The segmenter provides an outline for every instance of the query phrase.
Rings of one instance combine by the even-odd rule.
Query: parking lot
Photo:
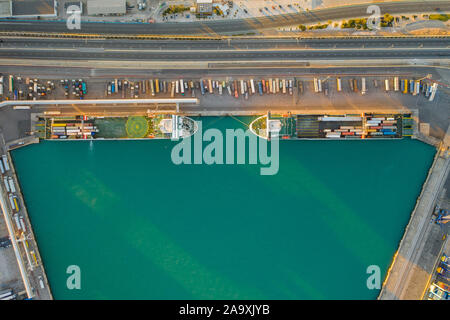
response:
[[[422,92],[416,95],[394,90],[393,80],[396,75],[401,79],[416,80],[421,79],[423,84],[430,85],[434,83],[428,79],[426,73],[413,75],[397,73],[380,76],[367,74],[366,78],[366,94],[361,94],[362,75],[332,75],[318,74],[304,75],[270,73],[266,76],[259,72],[254,76],[248,75],[221,75],[201,76],[195,75],[183,77],[184,95],[181,91],[180,82],[181,76],[166,74],[144,76],[92,77],[81,79],[77,77],[64,79],[48,76],[37,79],[39,84],[46,86],[49,82],[54,85],[50,92],[42,96],[32,92],[32,98],[41,100],[52,99],[96,99],[105,98],[110,99],[157,98],[184,97],[189,98],[193,96],[199,99],[199,104],[195,110],[232,112],[250,110],[262,110],[302,112],[319,109],[334,111],[342,109],[351,110],[357,113],[374,109],[419,109],[421,121],[431,124],[430,134],[438,138],[442,138],[448,125],[448,110],[449,98],[446,87],[439,86],[435,98],[431,103]],[[23,136],[29,126],[29,119],[21,119],[19,125],[9,128],[9,122],[4,124],[5,138],[9,141],[9,132],[16,136]],[[286,94],[281,87],[278,93],[272,93],[266,84],[278,79],[278,85],[285,80]],[[26,83],[28,78],[22,75],[20,81],[14,76],[14,82],[18,89],[30,90],[31,85]],[[4,99],[14,99],[14,94],[8,90],[9,75],[4,73]],[[314,77],[322,81],[322,92],[314,92]],[[264,80],[267,88],[260,94],[258,84]],[[80,95],[80,85],[83,81],[86,86],[86,94]],[[350,80],[357,81],[358,90],[352,89]],[[341,78],[341,91],[337,90],[337,77]],[[117,86],[112,93],[112,84],[121,83],[121,91]],[[246,87],[243,95],[241,91],[241,79]],[[201,94],[200,79],[204,87],[204,94]],[[174,88],[177,82],[179,86],[178,93],[175,87],[172,95],[172,85]],[[251,79],[253,79],[255,92],[251,90]],[[389,81],[389,90],[386,91],[385,80]],[[17,98],[31,98],[25,93]],[[209,87],[209,80],[214,88],[210,94]],[[156,89],[156,78],[160,87],[158,93]],[[154,95],[152,95],[151,81],[154,87]],[[10,115],[14,117],[19,116],[17,112]],[[298,88],[302,82],[303,92]],[[292,82],[292,90],[288,89]],[[228,85],[232,94],[229,94]]]

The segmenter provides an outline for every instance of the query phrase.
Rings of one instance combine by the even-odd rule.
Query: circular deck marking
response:
[[[149,126],[148,122],[146,118],[141,116],[132,116],[130,117],[129,117],[126,123],[126,128],[127,134],[129,138],[143,138],[147,136],[149,130]]]

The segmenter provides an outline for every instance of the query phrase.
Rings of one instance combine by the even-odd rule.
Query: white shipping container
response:
[[[0,169],[2,174],[6,173],[5,172],[5,170],[2,162],[0,160]]]
[[[321,117],[318,117],[318,120],[321,121],[361,121],[362,119],[362,117],[348,116],[344,117],[334,116],[325,116]]]

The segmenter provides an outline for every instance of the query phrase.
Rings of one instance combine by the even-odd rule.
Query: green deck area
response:
[[[96,138],[127,138],[127,134],[126,127],[127,118],[98,118],[95,122],[99,130],[98,135],[97,133]]]

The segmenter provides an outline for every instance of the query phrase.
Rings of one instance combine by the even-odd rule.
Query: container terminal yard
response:
[[[42,79],[31,76],[4,74],[2,78],[3,101],[0,105],[0,122],[3,153],[2,161],[1,202],[11,244],[7,249],[13,249],[22,284],[2,288],[7,299],[53,299],[26,209],[9,151],[44,139],[54,141],[80,141],[96,139],[176,139],[193,135],[198,127],[192,116],[251,115],[255,118],[249,128],[260,137],[270,139],[277,137],[286,140],[311,139],[419,139],[436,147],[438,152],[390,270],[379,298],[395,299],[402,298],[426,299],[447,285],[435,276],[428,278],[414,270],[415,262],[423,256],[416,249],[429,239],[424,232],[431,216],[439,195],[447,180],[449,163],[449,133],[431,136],[429,127],[437,128],[448,122],[433,114],[432,107],[447,97],[446,86],[427,75],[376,75],[372,76],[346,75],[291,75],[207,77],[171,78],[155,77],[147,78],[131,77],[60,79],[53,77]],[[312,98],[320,102],[334,98],[341,94],[349,107],[320,106],[311,104],[309,108],[294,108],[291,104],[309,103]],[[226,101],[239,101],[243,106],[239,111],[204,107],[214,98]],[[358,103],[357,109],[352,102],[370,98],[372,94],[379,95],[380,101],[395,97],[396,104],[385,106]],[[272,101],[271,97],[286,102],[286,106],[274,110],[268,105],[261,107],[260,100]],[[438,273],[437,258],[427,262],[430,266],[429,273]],[[416,105],[405,106],[400,99],[416,99]],[[441,249],[439,259],[449,250]],[[250,108],[251,103],[259,104],[259,108]],[[418,118],[422,113],[428,122]]]

